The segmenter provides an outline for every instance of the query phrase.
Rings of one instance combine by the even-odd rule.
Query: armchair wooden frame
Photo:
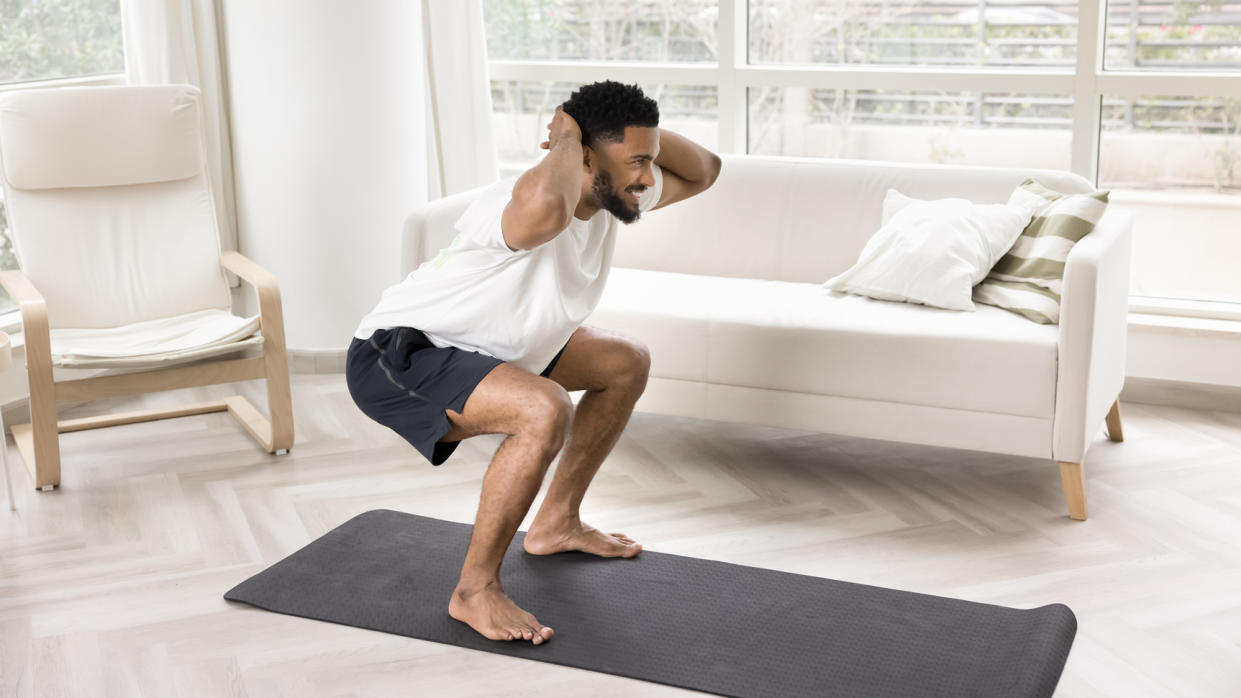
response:
[[[62,433],[228,410],[268,453],[283,454],[292,448],[294,436],[290,383],[280,293],[275,277],[256,263],[234,251],[223,252],[219,263],[256,288],[259,303],[262,357],[212,361],[192,365],[58,382],[53,379],[49,323],[45,300],[21,270],[0,271],[0,282],[21,309],[30,395],[31,423],[12,426],[15,442],[36,489],[50,489],[61,484],[61,467],[58,435]],[[265,379],[270,421],[240,394],[218,400],[159,410],[149,410],[62,421],[58,421],[56,407],[60,404],[248,380]]]

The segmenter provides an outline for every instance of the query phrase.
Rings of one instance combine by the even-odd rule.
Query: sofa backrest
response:
[[[960,197],[979,203],[1003,203],[1024,177],[1034,177],[1053,189],[1072,193],[1093,191],[1089,181],[1073,173],[1051,170],[906,164],[857,160],[725,155],[721,175],[711,190],[683,202],[644,214],[638,223],[620,227],[614,266],[717,276],[819,283],[850,267],[880,224],[882,201],[889,187],[915,198],[929,199]],[[436,201],[414,213],[407,219],[402,268],[406,274],[451,242],[456,233],[453,224],[481,189],[476,189]]]
[[[1053,189],[1072,193],[1093,191],[1089,181],[1073,173],[1047,170],[907,164],[854,160],[725,155],[720,177],[711,189],[689,200],[644,214],[640,222],[620,229],[614,266],[706,275],[820,283],[854,265],[865,243],[880,227],[882,202],[889,187],[920,200],[959,197],[979,203],[1003,203],[1025,177],[1032,176]]]

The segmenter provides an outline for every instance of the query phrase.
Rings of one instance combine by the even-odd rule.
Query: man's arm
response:
[[[714,183],[720,172],[721,160],[717,155],[681,135],[666,129],[660,129],[660,151],[654,162],[663,169],[663,190],[659,203],[652,209],[657,209],[688,198],[704,191]]]
[[[504,239],[509,248],[515,250],[531,249],[551,240],[568,226],[581,196],[581,181],[583,170],[583,152],[580,127],[572,117],[558,107],[549,126],[549,153],[543,160],[520,176],[515,183],[511,199],[502,214],[501,227]]]

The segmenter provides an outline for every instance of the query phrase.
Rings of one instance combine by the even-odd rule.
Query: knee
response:
[[[567,390],[552,381],[548,380],[533,392],[523,411],[523,430],[529,435],[538,439],[545,449],[552,452],[558,452],[566,440],[570,430],[573,414],[573,404]]]
[[[630,341],[620,346],[616,353],[617,357],[612,374],[613,387],[623,390],[634,391],[639,396],[644,389],[648,380],[651,362],[651,354],[645,345],[635,341]]]

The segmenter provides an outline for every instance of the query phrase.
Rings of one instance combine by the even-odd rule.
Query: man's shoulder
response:
[[[492,223],[503,211],[512,197],[512,193],[516,177],[510,177],[498,181],[484,188],[469,204],[457,223],[457,228],[461,229],[466,226]]]

